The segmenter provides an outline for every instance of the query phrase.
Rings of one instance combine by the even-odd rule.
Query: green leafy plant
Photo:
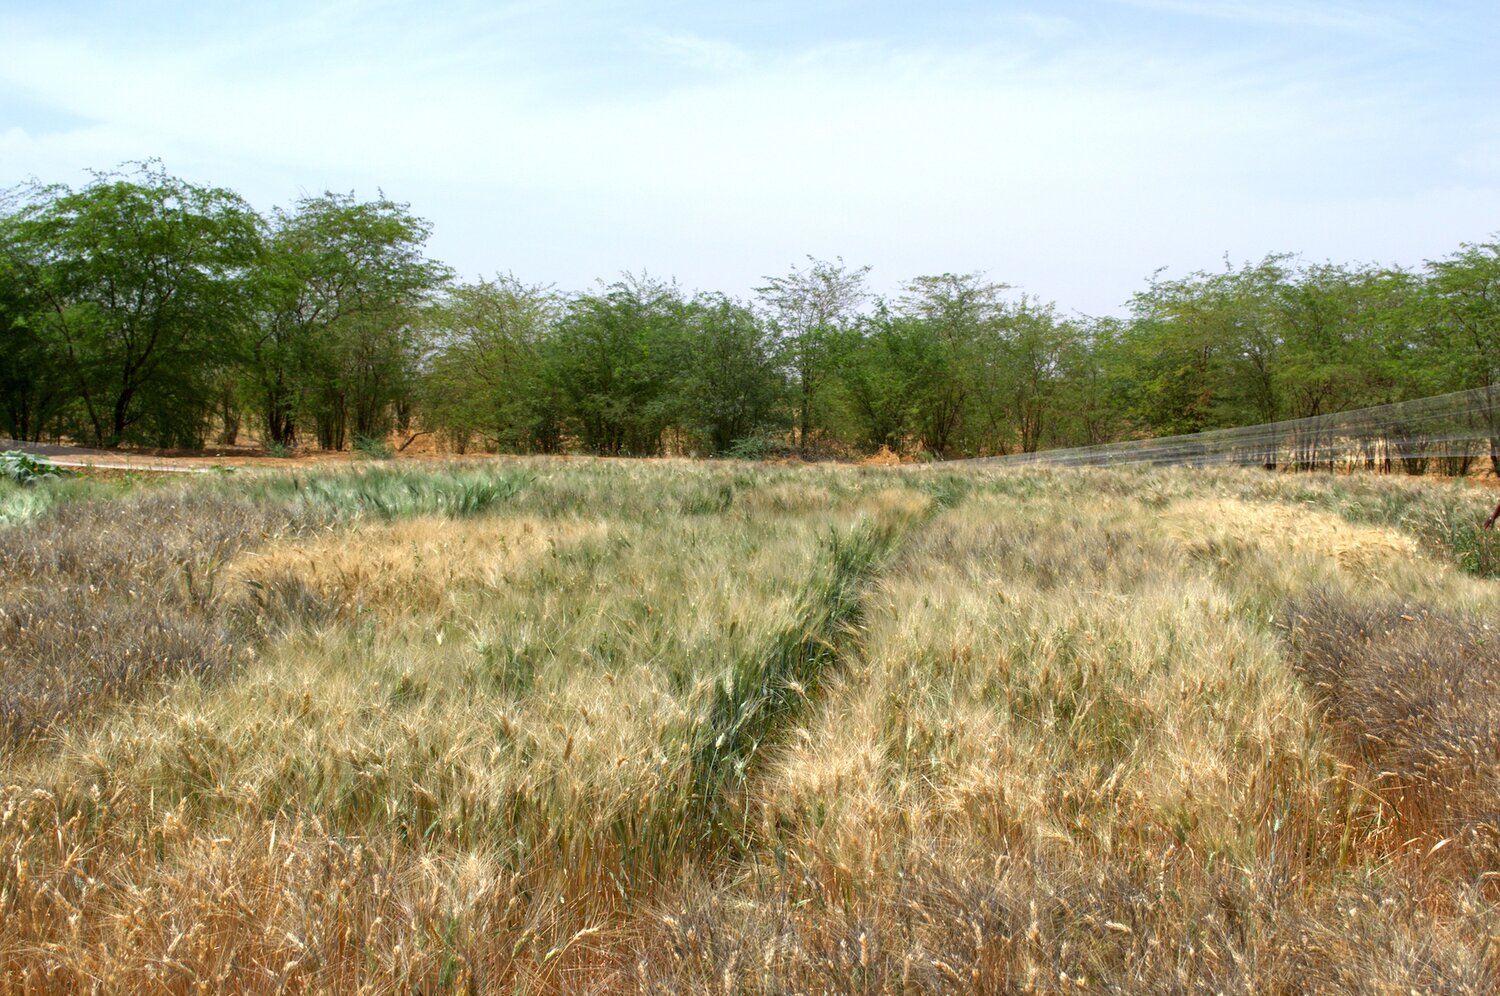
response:
[[[752,434],[736,440],[727,451],[727,455],[734,459],[751,460],[765,460],[790,456],[796,452],[796,448],[784,439],[770,434]]]
[[[393,459],[395,454],[393,449],[384,439],[368,436],[360,436],[355,439],[353,446],[356,455],[367,459],[386,460]]]
[[[7,451],[0,454],[0,477],[21,484],[29,484],[42,479],[71,476],[72,472],[43,457],[38,457],[19,451]]]

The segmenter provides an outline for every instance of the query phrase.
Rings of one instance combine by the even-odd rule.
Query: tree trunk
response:
[[[811,385],[805,375],[802,379],[802,392],[799,420],[799,451],[805,455],[808,450],[808,439],[810,432],[810,417]]]
[[[124,435],[128,422],[129,404],[133,395],[133,390],[128,389],[121,392],[113,407],[112,416],[112,429],[109,439],[105,444],[105,448],[117,448],[123,441]]]

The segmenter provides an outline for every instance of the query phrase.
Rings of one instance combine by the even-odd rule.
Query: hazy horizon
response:
[[[1500,73],[1489,49],[1500,23],[1494,4],[1446,5],[1152,0],[1036,5],[827,3],[809,5],[460,3],[430,9],[411,3],[354,1],[308,7],[274,3],[246,13],[155,2],[130,15],[106,4],[60,3],[40,12],[0,8],[0,187],[27,179],[86,183],[86,170],[157,156],[171,173],[240,190],[261,210],[325,189],[395,197],[435,224],[430,251],[470,278],[502,271],[573,290],[631,269],[738,294],[811,255],[873,265],[873,287],[886,293],[916,274],[979,270],[1073,311],[1114,314],[1159,266],[1175,275],[1284,250],[1316,258],[1413,266],[1500,231]]]

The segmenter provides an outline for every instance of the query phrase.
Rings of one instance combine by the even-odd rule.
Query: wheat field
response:
[[[1500,986],[1500,593],[1500,545],[1480,530],[1484,493],[1441,482],[1242,471],[816,467],[674,461],[516,460],[231,476],[180,483],[0,487],[0,989],[6,992],[956,993],[961,992],[1493,992]]]

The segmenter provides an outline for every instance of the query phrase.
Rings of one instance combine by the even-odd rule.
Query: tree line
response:
[[[871,292],[868,268],[813,258],[765,281],[748,300],[713,292],[687,293],[674,282],[629,274],[586,291],[565,293],[506,275],[467,283],[426,252],[432,226],[396,201],[325,192],[262,215],[233,191],[185,182],[152,163],[99,175],[81,189],[35,183],[11,189],[0,206],[0,435],[35,441],[64,438],[96,446],[201,447],[252,435],[275,452],[441,436],[456,451],[762,456],[782,452],[851,454],[885,447],[947,458],[1001,454],[1266,422],[1497,384],[1500,379],[1500,241],[1467,245],[1418,269],[1308,262],[1289,254],[1168,280],[1160,272],[1132,298],[1126,318],[1078,316],[976,273],[916,276],[891,297]]]

